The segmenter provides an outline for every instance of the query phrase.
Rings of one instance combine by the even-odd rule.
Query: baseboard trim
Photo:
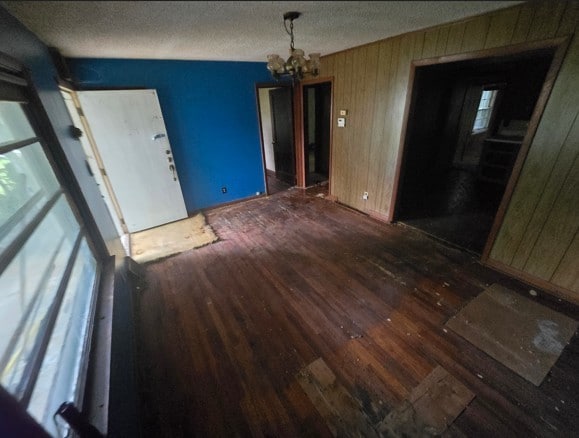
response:
[[[388,223],[392,223],[388,215],[372,210],[368,210],[368,215],[372,218],[382,222]]]
[[[223,207],[230,206],[236,204],[253,200],[268,196],[266,193],[262,193],[259,195],[255,195],[227,202],[222,203],[212,206],[201,209],[196,210],[188,215],[189,219],[194,216],[200,212],[204,212],[209,211]]]
[[[480,261],[481,264],[506,274],[527,283],[532,286],[542,289],[551,294],[557,297],[578,305],[579,305],[579,293],[562,287],[523,271],[509,266],[501,262],[490,259],[484,261]]]

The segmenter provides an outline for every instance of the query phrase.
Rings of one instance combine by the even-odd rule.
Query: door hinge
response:
[[[78,116],[84,117],[84,113],[81,107],[76,107],[77,113],[80,115]]]
[[[121,223],[121,224],[126,226],[126,223],[124,219],[123,218],[119,218],[119,219]]]
[[[100,168],[100,171],[103,176],[107,176],[107,173],[105,169],[104,168]]]

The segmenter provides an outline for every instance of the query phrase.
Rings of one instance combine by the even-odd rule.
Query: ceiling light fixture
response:
[[[298,18],[301,14],[300,12],[287,12],[283,15],[284,21],[284,26],[286,31],[291,38],[290,49],[289,51],[290,55],[286,62],[285,60],[276,54],[267,55],[267,68],[276,80],[282,77],[289,75],[295,82],[303,79],[306,74],[315,77],[319,74],[320,62],[320,53],[313,53],[309,55],[309,59],[304,57],[304,51],[300,49],[296,49],[294,46],[293,21]],[[288,27],[288,20],[289,22],[289,30]]]

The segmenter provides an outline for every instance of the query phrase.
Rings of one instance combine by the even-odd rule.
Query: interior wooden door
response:
[[[78,98],[103,162],[105,171],[110,180],[129,232],[134,232],[154,227],[188,217],[173,157],[156,91],[149,90],[107,90],[78,92]]]
[[[270,99],[272,126],[273,147],[277,178],[290,184],[295,186],[296,180],[295,151],[294,136],[292,90],[288,87],[282,87],[269,91]]]

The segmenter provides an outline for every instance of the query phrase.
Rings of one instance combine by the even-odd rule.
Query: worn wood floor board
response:
[[[332,436],[329,426],[296,379],[296,374],[320,357],[346,393],[356,401],[372,424],[400,405],[435,366],[441,365],[477,396],[445,433],[454,436],[568,435],[579,429],[578,396],[579,341],[574,336],[539,389],[532,385],[448,329],[443,324],[491,283],[498,282],[521,294],[527,294],[528,286],[476,263],[472,257],[403,226],[387,225],[316,196],[317,191],[290,191],[208,211],[207,220],[219,237],[219,242],[147,266],[148,288],[140,293],[137,304],[138,373],[141,401],[141,419],[144,437],[237,436]],[[536,301],[576,319],[579,314],[578,308],[540,292]]]
[[[325,419],[334,436],[347,437],[362,436],[371,438],[378,437],[376,430],[372,427],[370,419],[365,414],[360,403],[338,382],[335,375],[321,357],[310,364],[297,374],[298,381],[316,408]]]

